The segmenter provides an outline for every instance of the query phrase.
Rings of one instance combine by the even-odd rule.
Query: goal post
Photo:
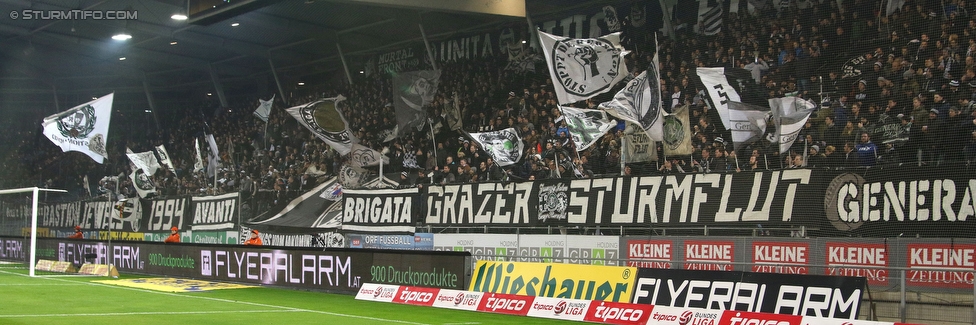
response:
[[[28,268],[29,268],[29,277],[35,277],[37,234],[37,222],[38,216],[39,194],[41,192],[58,192],[67,193],[67,190],[42,188],[34,187],[29,187],[27,188],[23,188],[0,190],[0,195],[32,192],[31,207],[30,235]]]

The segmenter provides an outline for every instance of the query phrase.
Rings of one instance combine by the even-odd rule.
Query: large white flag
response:
[[[259,105],[253,114],[264,122],[268,122],[269,117],[272,107],[275,96],[274,94],[272,98],[266,101],[259,98]]]
[[[160,145],[155,147],[156,152],[159,158],[160,164],[165,167],[169,170],[176,176],[176,172],[175,167],[164,145]]]
[[[338,106],[341,101],[346,100],[342,95],[332,98],[324,98],[306,104],[293,107],[285,110],[303,126],[310,130],[312,133],[329,145],[341,155],[345,155],[349,153],[356,138],[349,129],[348,123],[342,114]]]
[[[518,162],[523,155],[524,147],[522,140],[513,127],[501,130],[478,133],[471,133],[467,135],[480,145],[482,149],[492,157],[497,165],[502,166],[512,165]]]
[[[598,140],[610,130],[617,125],[617,122],[608,118],[606,112],[600,110],[576,108],[572,107],[560,106],[562,116],[556,120],[557,123],[561,120],[565,119],[571,137],[576,146],[577,151],[581,151],[585,150]]]
[[[214,156],[219,157],[219,148],[213,135],[214,134],[206,134],[205,139],[209,146],[210,152],[210,154]]]
[[[195,138],[194,140],[195,144],[195,154],[196,152],[194,167],[193,172],[195,173],[204,170],[204,167],[202,159],[200,146],[199,144],[199,140]]]
[[[77,151],[86,154],[99,164],[103,163],[104,159],[107,155],[106,148],[107,135],[109,130],[114,94],[113,93],[80,105],[63,112],[46,117],[42,122],[43,134],[64,152],[71,151]]]
[[[614,33],[597,38],[583,39],[575,39],[553,35],[539,31],[539,35],[544,53],[559,103],[565,105],[587,99],[610,90],[614,85],[625,78],[629,74],[623,57],[630,52],[620,46],[620,33]]]
[[[782,98],[770,98],[769,102],[775,122],[777,125],[776,131],[779,144],[779,152],[782,154],[789,150],[811,114],[816,109],[816,104],[810,101],[795,97],[784,97]]]
[[[733,148],[738,149],[745,145],[761,139],[766,130],[766,120],[771,113],[768,108],[739,102],[728,102],[727,105],[730,123],[734,126],[730,129],[732,136]]]
[[[144,152],[136,153],[127,148],[126,156],[130,159],[131,163],[136,167],[135,169],[141,170],[145,172],[148,176],[154,175],[160,166],[159,162],[157,160],[152,151],[148,151]]]
[[[673,113],[666,116],[663,123],[664,135],[664,140],[662,141],[664,154],[666,156],[680,156],[691,155],[693,152],[691,129],[689,114],[690,109],[688,105],[684,105],[675,109]]]

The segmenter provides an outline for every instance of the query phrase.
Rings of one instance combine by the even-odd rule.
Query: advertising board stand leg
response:
[[[903,324],[906,320],[906,270],[900,270],[900,299],[899,308],[900,320]]]

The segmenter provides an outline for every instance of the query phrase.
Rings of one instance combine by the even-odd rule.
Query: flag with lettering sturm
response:
[[[106,148],[107,135],[109,130],[114,94],[112,93],[77,106],[63,112],[46,117],[42,120],[43,134],[56,145],[60,147],[63,152],[77,151],[85,154],[101,165],[107,155]]]
[[[581,39],[575,39],[557,36],[540,31],[538,32],[547,64],[554,84],[557,97],[559,104],[566,105],[587,99],[608,91],[616,84],[629,74],[623,57],[630,52],[620,46],[620,33],[614,33],[597,38]]]

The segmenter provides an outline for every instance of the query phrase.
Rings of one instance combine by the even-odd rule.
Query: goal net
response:
[[[37,241],[39,237],[39,231],[45,231],[44,237],[49,237],[52,230],[38,227],[40,202],[43,196],[54,193],[64,193],[64,190],[32,187],[28,188],[7,189],[0,190],[0,261],[6,265],[17,265],[21,263],[28,269],[30,277],[36,276],[37,257]]]

